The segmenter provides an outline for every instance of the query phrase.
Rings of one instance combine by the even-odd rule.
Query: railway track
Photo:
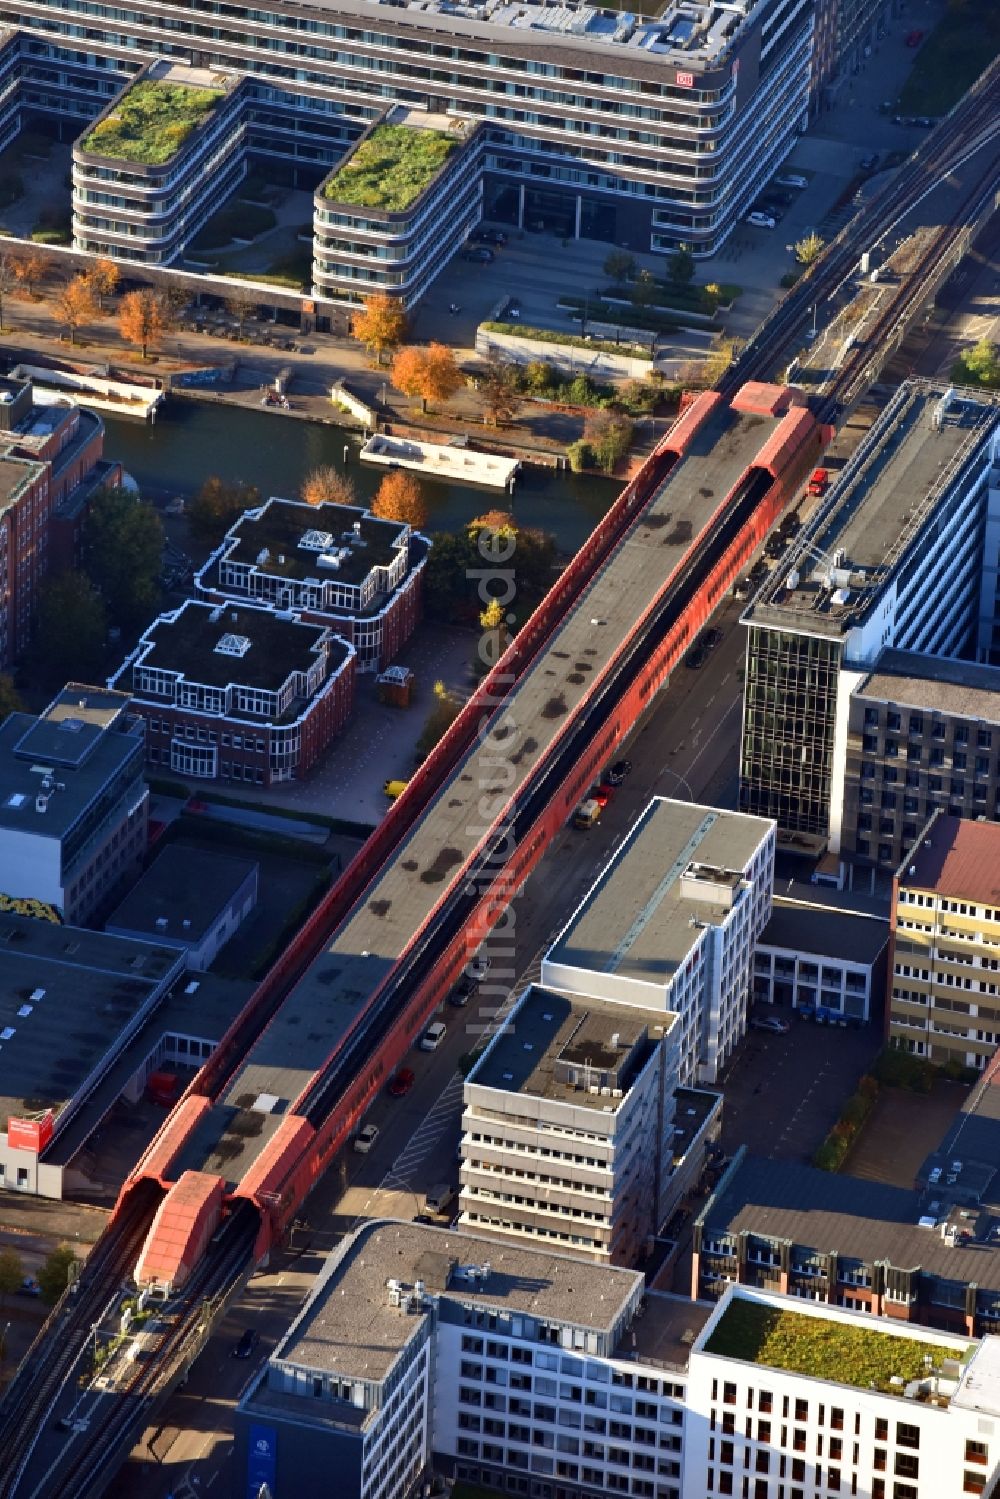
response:
[[[99,1240],[77,1280],[67,1290],[22,1361],[4,1397],[0,1433],[0,1496],[4,1499],[15,1491],[36,1444],[48,1429],[57,1395],[72,1375],[108,1303],[119,1287],[128,1281],[162,1194],[151,1181],[146,1192],[137,1192],[126,1217]]]
[[[126,1386],[102,1397],[106,1414],[95,1431],[75,1433],[46,1469],[32,1459],[40,1434],[48,1429],[59,1394],[74,1374],[94,1324],[131,1271],[160,1198],[160,1187],[149,1181],[136,1186],[120,1217],[97,1245],[78,1282],[49,1319],[0,1405],[0,1499],[89,1498],[98,1495],[133,1441],[137,1429],[199,1347],[210,1317],[233,1293],[249,1269],[258,1219],[250,1202],[235,1211],[221,1239],[194,1270],[154,1357],[131,1373]],[[623,681],[640,671],[677,621],[678,613],[761,499],[752,489],[738,496],[714,533],[688,556],[643,633],[630,644],[591,703],[516,803],[502,833],[494,835],[388,981],[362,1022],[295,1105],[316,1126],[335,1115],[345,1086],[394,1026],[409,991],[428,975],[468,916],[483,887],[503,872],[509,830],[517,840],[533,825],[584,744],[595,739],[615,709]],[[749,380],[767,378],[790,349],[813,305],[834,295],[855,270],[861,253],[884,233],[890,216],[900,217],[988,131],[999,110],[1000,63],[995,63],[876,199],[863,206],[752,339],[717,387],[728,396]],[[832,420],[867,377],[875,346],[906,322],[927,292],[942,258],[952,254],[968,222],[981,212],[991,190],[994,169],[983,168],[963,194],[959,223],[944,227],[925,250],[911,277],[887,300],[863,345],[852,351],[822,399],[822,420]],[[333,917],[329,909],[298,940],[293,959],[276,974],[196,1084],[218,1096],[232,1066],[261,1031],[328,936]],[[594,554],[566,603],[575,602],[610,554],[667,472],[652,465],[633,487],[616,530]],[[545,646],[540,635],[520,661],[520,670]],[[399,820],[396,840],[406,831]],[[423,810],[414,804],[411,821]]]
[[[734,393],[745,381],[767,378],[796,350],[796,334],[804,327],[813,307],[831,298],[856,269],[862,253],[875,245],[949,170],[962,160],[980,132],[986,137],[1000,115],[1000,59],[996,60],[982,73],[973,87],[940,123],[879,194],[858,208],[813,267],[808,269],[751,338],[716,387],[726,395]]]

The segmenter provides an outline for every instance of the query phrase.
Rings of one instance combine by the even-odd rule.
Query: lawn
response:
[[[950,109],[1000,51],[1000,9],[995,0],[961,0],[952,6],[921,47],[915,65],[899,97],[898,108],[904,114],[942,115]]]
[[[380,125],[356,149],[348,162],[328,180],[323,190],[325,198],[344,203],[395,212],[405,210],[424,191],[461,141],[447,132],[402,125]]]
[[[107,117],[97,123],[81,143],[83,150],[105,157],[127,160],[148,165],[159,165],[168,162],[200,123],[213,111],[224,95],[224,91],[173,84],[155,80],[144,80],[134,86]]]
[[[889,1384],[894,1375],[907,1381],[924,1376],[926,1355],[939,1359],[956,1357],[956,1350],[830,1319],[781,1310],[736,1298],[722,1318],[704,1348],[707,1352],[866,1389],[871,1387],[887,1394],[900,1387]]]

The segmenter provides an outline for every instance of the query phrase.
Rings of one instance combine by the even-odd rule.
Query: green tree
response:
[[[82,573],[69,571],[47,580],[40,593],[36,631],[32,652],[36,668],[45,679],[62,683],[68,680],[90,681],[99,675],[103,663],[108,621],[104,602],[89,580]]]
[[[671,281],[678,285],[686,285],[692,281],[695,273],[695,262],[690,250],[686,245],[681,245],[670,258],[668,265],[668,274]]]
[[[68,1245],[61,1245],[51,1252],[39,1270],[37,1278],[42,1298],[49,1305],[55,1304],[66,1289],[70,1279],[71,1267],[76,1263],[76,1256],[73,1249]]]
[[[24,1269],[20,1256],[12,1248],[5,1248],[0,1251],[0,1306],[4,1305],[8,1295],[15,1294],[20,1288],[24,1280]]]
[[[14,685],[13,678],[7,674],[0,674],[0,724],[12,712],[23,711],[23,703]]]
[[[477,560],[474,538],[466,531],[456,534],[443,534],[436,536],[426,561],[424,575],[425,602],[428,614],[435,618],[471,624],[475,617],[474,594],[469,582],[468,573],[471,568],[484,565],[481,558]]]
[[[428,755],[457,717],[462,707],[461,701],[448,691],[443,681],[438,680],[434,684],[433,691],[435,700],[426,720],[416,746],[417,755],[421,761]]]
[[[655,276],[648,270],[643,269],[639,271],[632,286],[631,295],[631,301],[636,307],[645,308],[655,304],[659,294],[659,290]]]
[[[100,491],[95,498],[83,527],[84,567],[87,575],[100,591],[115,622],[126,627],[146,622],[155,610],[159,597],[158,576],[161,568],[163,547],[163,525],[155,509],[131,491],[117,488]]]
[[[205,480],[188,506],[186,511],[192,538],[213,545],[218,543],[242,513],[260,504],[259,490],[253,485],[240,481],[229,481],[213,475]]]
[[[798,263],[805,267],[811,266],[819,259],[825,247],[825,240],[817,233],[813,231],[795,244],[794,251]]]
[[[508,551],[508,545],[497,546],[497,538],[509,538],[514,543],[509,558],[502,565],[512,572],[517,598],[535,600],[547,591],[551,583],[556,559],[556,543],[553,535],[534,528],[521,525],[511,516],[503,512],[492,512],[473,520],[467,528],[476,561],[473,566],[482,566],[482,557]]]
[[[526,367],[524,374],[527,387],[532,394],[540,394],[553,388],[558,382],[558,377],[552,365],[544,360],[539,359],[531,361]]]
[[[621,460],[626,457],[631,447],[634,425],[626,413],[608,409],[599,409],[588,414],[585,426],[585,436],[600,467],[610,474]]]
[[[609,253],[604,262],[603,267],[604,272],[617,287],[626,284],[636,272],[636,262],[634,256],[628,252],[621,249],[614,249]]]
[[[1000,387],[1000,346],[984,337],[960,356],[952,373],[956,382],[988,388]]]

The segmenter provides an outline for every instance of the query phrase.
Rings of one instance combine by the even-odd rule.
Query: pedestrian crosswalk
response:
[[[393,1191],[413,1191],[418,1173],[426,1186],[426,1173],[420,1170],[438,1144],[447,1127],[460,1117],[463,1103],[464,1077],[463,1072],[456,1072],[392,1165],[381,1184],[381,1189]],[[471,1040],[470,1049],[479,1051],[505,1022],[517,999],[528,985],[539,982],[543,956],[555,936],[553,932],[539,948],[495,1009],[482,1006],[465,1023]],[[442,1177],[452,1175],[450,1168],[441,1172]]]

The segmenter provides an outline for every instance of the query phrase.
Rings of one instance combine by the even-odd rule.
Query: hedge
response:
[[[861,1078],[855,1093],[845,1102],[838,1120],[814,1154],[813,1163],[817,1168],[831,1172],[839,1171],[850,1152],[874,1106],[879,1090],[879,1084],[874,1076],[866,1075]]]

